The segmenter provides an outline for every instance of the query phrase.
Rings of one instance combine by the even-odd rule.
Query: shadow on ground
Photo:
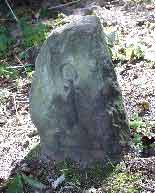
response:
[[[96,163],[92,168],[88,169],[81,169],[79,164],[70,160],[69,159],[61,162],[55,163],[55,161],[50,161],[44,162],[41,159],[41,147],[39,143],[38,145],[31,150],[28,154],[11,172],[9,179],[3,185],[1,189],[2,192],[6,193],[11,192],[9,193],[27,192],[25,193],[32,192],[83,192],[91,188],[97,188],[101,187],[103,181],[115,170],[116,164],[109,163],[105,168],[102,168],[100,164]],[[59,179],[57,178],[64,175],[65,179],[59,186],[55,188],[51,185],[53,181]]]

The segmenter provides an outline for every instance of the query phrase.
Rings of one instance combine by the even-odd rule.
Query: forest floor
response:
[[[104,171],[96,168],[91,173],[90,171],[85,174],[74,172],[72,167],[65,163],[60,167],[54,167],[54,164],[41,164],[41,161],[37,159],[39,148],[40,138],[34,125],[32,124],[29,112],[29,95],[32,75],[34,71],[34,63],[39,46],[36,46],[36,42],[43,42],[37,39],[34,34],[30,34],[33,40],[28,40],[27,35],[23,38],[18,27],[17,23],[10,19],[9,13],[7,18],[3,18],[2,10],[0,10],[1,19],[0,23],[8,28],[14,41],[5,52],[4,56],[0,55],[0,154],[0,191],[5,191],[7,183],[14,177],[16,177],[15,183],[20,184],[21,179],[28,183],[21,187],[25,187],[24,191],[27,192],[86,192],[154,192],[155,174],[155,133],[154,124],[155,106],[154,83],[155,68],[154,59],[154,30],[155,26],[154,13],[154,3],[149,3],[142,1],[119,1],[107,1],[102,5],[97,4],[93,1],[89,1],[85,4],[85,8],[72,6],[68,6],[61,10],[59,15],[53,17],[52,10],[45,9],[42,13],[42,18],[38,17],[41,13],[36,9],[21,7],[14,10],[19,18],[26,14],[30,23],[35,26],[40,22],[48,25],[48,28],[52,29],[65,23],[77,14],[85,15],[89,13],[97,15],[100,19],[108,39],[108,44],[112,53],[112,58],[118,81],[122,91],[124,105],[130,122],[132,140],[134,149],[132,153],[127,154],[117,168],[113,165],[113,170],[110,176],[106,178],[103,177]],[[55,188],[52,183],[61,175],[62,171],[67,174],[63,183],[59,186]],[[27,180],[27,177],[36,179],[35,184],[32,179]],[[12,188],[14,183],[12,181],[11,186]],[[61,11],[65,11],[63,15]],[[0,43],[0,51],[2,50]],[[63,171],[66,167],[67,171]],[[29,187],[24,186],[29,184]],[[0,37],[2,33],[0,30]],[[23,39],[25,40],[23,45]]]

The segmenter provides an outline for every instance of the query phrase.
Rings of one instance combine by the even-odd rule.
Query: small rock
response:
[[[65,178],[65,177],[66,176],[62,175],[56,179],[52,184],[52,187],[55,189],[61,184],[64,182]]]
[[[145,21],[144,20],[140,20],[136,22],[137,27],[138,26],[141,26],[145,24]]]
[[[1,116],[0,121],[0,126],[3,126],[7,121],[6,117]]]
[[[154,9],[154,5],[146,5],[146,9],[150,10]]]
[[[23,148],[27,148],[29,145],[29,141],[28,140],[23,144]]]
[[[98,188],[97,191],[99,193],[103,193],[102,188]]]
[[[96,189],[93,187],[87,190],[89,191],[86,192],[91,193],[96,193],[97,189]]]
[[[152,63],[151,66],[152,69],[155,69],[155,63]]]
[[[137,79],[138,77],[137,73],[136,75],[135,73],[133,76],[133,79]]]

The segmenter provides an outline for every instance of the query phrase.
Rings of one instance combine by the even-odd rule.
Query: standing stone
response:
[[[36,71],[33,78],[30,101],[30,107],[32,120],[38,129],[41,140],[42,153],[52,159],[59,161],[68,158],[76,161],[80,161],[88,164],[95,161],[105,161],[110,158],[114,160],[120,156],[123,149],[127,144],[129,137],[129,128],[122,102],[121,94],[106,43],[104,34],[99,19],[95,16],[82,16],[53,31],[44,43],[36,60]]]

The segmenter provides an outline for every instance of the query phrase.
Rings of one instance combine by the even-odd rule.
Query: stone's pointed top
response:
[[[100,21],[98,17],[94,15],[90,15],[86,16],[75,15],[74,20],[70,22],[73,22],[73,24],[83,25],[90,24],[90,25],[97,24],[98,23],[99,25],[99,21]]]
[[[75,15],[74,17],[73,15],[73,19],[71,19],[70,23],[66,25],[75,25],[73,26],[77,25],[75,26],[88,25],[86,24],[90,25],[94,25],[92,26],[96,25],[100,25],[99,24],[100,21],[98,17],[94,15],[90,15],[86,16]]]
[[[91,31],[97,29],[97,28],[102,25],[100,25],[100,21],[98,17],[96,16],[84,16],[77,15],[73,16],[69,22],[69,23],[66,24],[62,26],[58,27],[52,31],[49,35],[49,37],[54,33],[61,33],[66,30],[73,29],[77,29],[77,31],[82,30],[83,30],[83,29],[87,31],[87,27],[89,31]]]

